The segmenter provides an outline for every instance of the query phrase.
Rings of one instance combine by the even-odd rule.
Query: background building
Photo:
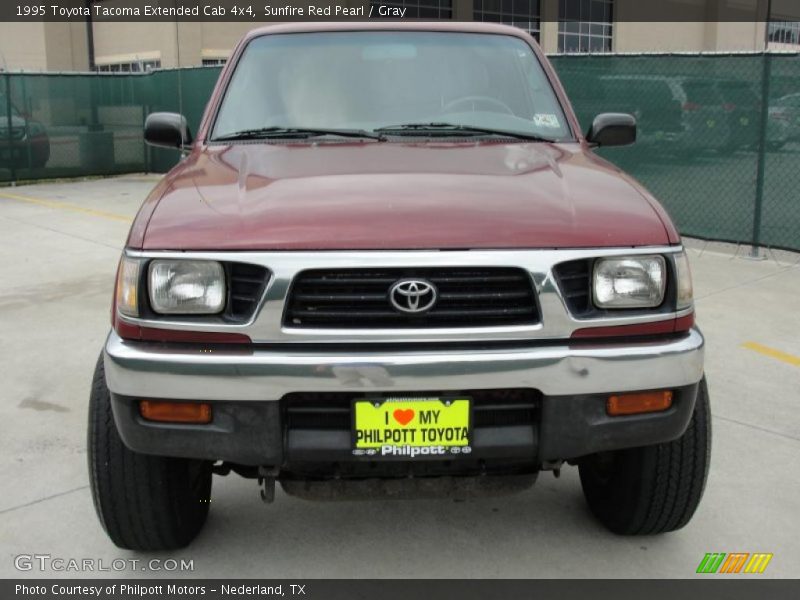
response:
[[[696,6],[696,22],[637,22],[631,20],[643,6],[640,0],[373,0],[373,4],[402,6],[407,9],[406,18],[471,20],[509,23],[531,32],[549,53],[668,52],[715,52],[762,51],[768,41],[771,49],[800,50],[800,21],[791,21],[785,16],[796,11],[796,0],[726,0],[726,4],[747,6],[766,19],[768,3],[772,22],[767,33],[765,22],[725,21],[732,16],[717,8],[718,0],[673,0],[685,6]],[[226,60],[236,42],[244,33],[259,24],[255,22],[184,22],[0,23],[0,68],[7,70],[88,71],[92,63],[100,71],[142,71],[163,68],[220,64]],[[126,3],[130,0],[102,0],[109,5]],[[361,1],[351,0],[342,3],[357,6]],[[172,0],[161,0],[158,4],[170,4]],[[90,38],[94,59],[90,55]]]
[[[88,70],[88,54],[86,24],[80,23],[0,22],[0,70],[53,71]]]

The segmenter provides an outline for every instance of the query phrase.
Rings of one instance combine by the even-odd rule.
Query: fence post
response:
[[[30,141],[30,136],[29,119],[32,114],[31,106],[29,104],[29,100],[27,92],[26,77],[22,77],[20,84],[21,105],[27,115],[24,120],[24,132],[25,140],[27,140],[26,146],[27,170],[28,168],[29,177],[31,177],[30,172],[33,166],[33,159],[32,155],[33,151]]]
[[[5,80],[6,104],[5,108],[6,112],[7,126],[7,137],[12,186],[16,184],[17,176],[14,159],[12,123],[11,84],[10,80],[11,76],[10,72],[6,72],[4,78]]]
[[[761,97],[757,172],[752,237],[751,258],[760,258],[759,248],[760,244],[765,174],[765,168],[767,148],[767,135],[769,112],[769,102],[772,56],[765,51],[762,73]]]

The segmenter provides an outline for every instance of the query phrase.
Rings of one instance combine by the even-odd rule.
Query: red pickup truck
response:
[[[701,498],[709,465],[710,417],[703,367],[704,339],[694,323],[691,275],[679,235],[661,205],[633,179],[593,153],[593,147],[634,143],[636,122],[629,114],[600,114],[584,136],[554,71],[530,35],[515,28],[479,23],[293,23],[253,31],[240,42],[222,74],[195,137],[181,115],[150,114],[144,129],[148,143],[185,150],[187,156],[153,190],[134,221],[118,270],[110,332],[95,372],[90,402],[89,461],[94,503],[101,522],[112,541],[123,549],[160,550],[187,545],[207,520],[212,475],[238,474],[256,480],[268,502],[278,481],[287,494],[318,499],[507,493],[528,488],[540,472],[576,464],[589,508],[613,533],[652,534],[679,529],[690,520]]]

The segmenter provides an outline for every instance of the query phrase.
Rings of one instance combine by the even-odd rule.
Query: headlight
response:
[[[664,298],[666,279],[665,262],[663,256],[638,256],[634,257],[597,259],[594,267],[593,284],[593,303],[600,308],[642,308],[659,306]]]
[[[687,256],[684,251],[679,254],[675,255],[675,259],[677,286],[677,310],[682,310],[691,307],[693,303],[693,289],[691,272]]]
[[[130,258],[123,256],[118,267],[116,287],[116,297],[115,301],[117,310],[124,315],[134,317],[138,316],[138,288],[140,264],[139,260]]]
[[[154,260],[149,266],[149,293],[152,310],[162,314],[212,314],[221,312],[225,305],[226,291],[223,267],[220,263],[209,261],[171,260]]]

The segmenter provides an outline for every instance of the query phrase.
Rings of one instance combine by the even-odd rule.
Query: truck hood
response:
[[[634,246],[676,243],[678,237],[659,205],[634,182],[612,166],[576,144],[462,143],[420,144],[367,142],[362,143],[278,144],[236,144],[198,148],[158,186],[143,207],[132,230],[128,245],[145,249],[210,250],[290,250],[532,248]]]

